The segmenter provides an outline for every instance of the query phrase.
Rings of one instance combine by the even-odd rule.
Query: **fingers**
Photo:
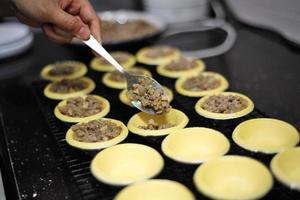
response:
[[[68,42],[72,39],[71,35],[83,40],[87,40],[91,34],[99,41],[101,41],[100,20],[90,3],[86,0],[70,0],[65,2],[67,3],[63,5],[59,4],[57,9],[52,9],[52,13],[48,15],[47,20],[44,22],[50,23],[44,26],[43,25],[43,30],[50,39],[62,43]],[[51,27],[49,24],[52,24]]]
[[[53,30],[56,34],[66,38],[71,38],[71,40],[74,36],[72,33],[65,31],[56,26],[53,26]]]
[[[84,0],[78,0],[74,2],[79,2],[81,5],[80,11],[79,15],[82,20],[84,23],[88,24],[89,27],[92,34],[97,40],[101,42],[101,30],[100,19],[97,15],[95,11],[89,2],[90,1]]]
[[[63,30],[71,33],[80,39],[85,40],[86,40],[89,38],[90,32],[89,27],[78,17],[72,15],[68,13],[63,10],[58,10],[53,14],[56,16],[51,19],[51,23]]]
[[[74,16],[77,15],[79,15],[81,6],[79,2],[75,1],[73,1],[72,4],[70,4],[67,10],[67,12]]]
[[[55,28],[51,25],[45,24],[42,27],[42,28],[46,36],[51,40],[58,43],[70,43],[73,37],[73,36],[67,33],[61,30],[58,29],[60,28]]]
[[[93,36],[100,42],[102,42],[101,30],[100,26],[101,27],[100,19],[99,18],[96,20],[91,21],[90,26],[90,30]]]

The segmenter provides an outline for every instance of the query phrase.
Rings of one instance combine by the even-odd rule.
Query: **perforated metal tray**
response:
[[[111,200],[122,187],[109,186],[98,181],[90,174],[90,162],[94,155],[74,148],[68,145],[65,141],[65,133],[71,125],[60,121],[54,116],[53,111],[55,106],[58,102],[47,99],[43,94],[43,90],[47,82],[34,82],[32,87],[40,107],[49,126],[49,134],[54,137],[57,143],[57,147],[61,152],[67,169],[66,173],[69,173],[70,181],[74,183],[80,195],[81,199],[92,199]],[[150,68],[155,79],[172,89],[174,93],[174,99],[171,106],[184,112],[190,119],[188,126],[190,127],[194,126],[207,127],[215,129],[222,132],[230,141],[231,147],[228,154],[232,154],[249,156],[262,162],[268,167],[273,155],[268,155],[246,151],[238,146],[232,141],[231,136],[233,129],[241,122],[249,119],[268,116],[256,108],[252,113],[244,117],[237,119],[224,121],[207,119],[200,116],[194,111],[194,105],[198,99],[185,97],[176,93],[174,89],[174,80],[160,77],[155,73],[154,68]],[[198,165],[194,165],[182,164],[169,159],[161,153],[160,144],[164,137],[141,137],[130,133],[123,143],[130,142],[139,143],[151,146],[160,152],[165,161],[165,166],[161,173],[155,178],[168,179],[178,181],[184,184],[193,192],[197,199],[208,199],[196,190],[192,180],[193,174]],[[117,119],[123,121],[125,125],[131,116],[137,112],[136,108],[131,108],[121,103],[118,98],[120,90],[116,90],[108,88],[101,83],[101,73],[90,71],[88,75],[96,82],[96,90],[92,93],[101,95],[110,100],[111,110],[107,117]],[[284,199],[291,200],[300,199],[300,192],[291,190],[274,179],[275,183],[272,189],[263,199]]]

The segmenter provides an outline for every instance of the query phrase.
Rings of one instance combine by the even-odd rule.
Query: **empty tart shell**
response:
[[[101,118],[101,120],[108,120],[114,123],[122,128],[121,133],[117,136],[111,139],[106,141],[94,142],[84,142],[74,139],[74,133],[71,127],[67,132],[65,137],[66,141],[69,145],[79,149],[86,150],[97,150],[109,147],[117,144],[121,142],[126,138],[128,134],[128,130],[127,128],[121,121],[113,119],[107,118]],[[78,123],[80,124],[88,122],[89,121],[85,121]]]
[[[41,73],[41,77],[46,80],[53,81],[58,81],[64,79],[71,79],[78,78],[84,76],[87,72],[87,67],[84,63],[76,61],[64,61],[62,62],[54,63],[46,65],[42,70]],[[68,66],[76,68],[76,69],[73,73],[65,75],[52,75],[48,73],[58,64],[64,66]]]
[[[119,144],[101,151],[94,157],[91,163],[91,172],[94,177],[100,181],[110,185],[127,185],[136,182],[142,181],[153,177],[157,175],[162,169],[164,165],[164,161],[161,155],[154,149],[148,146],[140,144],[130,143],[126,143],[122,144]]]
[[[105,116],[109,113],[110,109],[110,105],[108,100],[103,97],[96,95],[90,95],[92,96],[101,102],[103,107],[101,111],[93,115],[85,117],[74,117],[63,114],[59,109],[59,107],[65,106],[67,103],[67,101],[68,99],[62,101],[55,107],[54,112],[55,116],[62,121],[67,122],[74,123],[92,120],[101,118]],[[81,97],[85,99],[88,96],[86,95],[81,95],[77,97]]]
[[[131,185],[126,187],[120,191],[114,199],[115,200],[195,200],[195,198],[193,194],[187,187],[180,183],[175,181],[163,179],[151,179],[153,180],[148,180],[137,183],[135,183]]]
[[[155,46],[153,47],[146,47],[139,50],[136,55],[136,58],[139,63],[141,63],[149,65],[157,65],[169,62],[174,59],[178,59],[179,58],[181,54],[179,49],[173,47],[167,46]],[[151,51],[155,48],[164,48],[172,51],[172,53],[170,55],[164,56],[151,57],[147,56],[147,52],[148,54],[150,50]]]
[[[235,156],[231,155],[229,156],[225,156],[214,159],[207,162],[198,167],[194,174],[193,178],[197,189],[202,193],[207,196],[213,199],[235,199],[239,200],[246,199],[258,199],[266,195],[271,189],[273,185],[273,181],[272,176],[268,168],[258,161],[248,157],[242,156]]]
[[[213,72],[202,72],[201,75],[206,76],[211,76],[215,78],[215,79],[219,81],[219,86],[213,89],[197,91],[193,91],[185,89],[183,86],[186,80],[191,79],[189,78],[195,77],[194,73],[193,75],[183,76],[176,80],[175,84],[175,88],[178,93],[185,96],[192,97],[201,97],[218,93],[225,91],[228,87],[229,85],[227,80],[220,74]]]
[[[169,64],[175,60],[172,60],[167,63],[164,63],[158,66],[157,67],[157,73],[163,76],[171,78],[178,78],[182,76],[192,76],[201,72],[205,69],[205,65],[203,61],[199,59],[196,60],[196,64],[193,68],[185,70],[169,70],[165,67]],[[192,60],[194,58],[187,58],[188,60]],[[179,59],[178,57],[177,61]]]
[[[295,148],[290,148],[286,150],[275,155],[271,161],[271,162],[270,166],[273,173],[278,180],[287,186],[292,189],[295,189],[300,191],[300,147],[293,147]]]
[[[103,84],[107,86],[108,87],[116,89],[124,89],[128,86],[127,85],[126,81],[124,82],[115,81],[110,79],[111,73],[113,72],[108,72],[103,75],[102,80]],[[151,77],[152,75],[150,71],[146,69],[142,68],[140,69],[142,70],[144,75],[149,76]]]
[[[186,128],[179,130],[175,130],[164,139],[161,146],[163,153],[170,158],[176,161],[191,164],[198,164],[221,156],[227,153],[230,147],[230,144],[227,138],[221,133],[215,130],[209,128],[199,127],[194,127],[190,128]]]
[[[256,118],[258,119],[253,119],[245,121],[240,124],[234,129],[232,137],[235,143],[242,147],[242,148],[246,149],[250,151],[266,153],[277,153],[294,146],[299,142],[299,134],[296,128],[286,122],[280,120],[268,118]]]
[[[189,120],[187,116],[182,112],[176,109],[171,108],[169,112],[159,115],[152,115],[142,112],[140,112],[131,117],[127,125],[128,129],[133,133],[143,136],[160,136],[169,134],[173,131],[175,130],[184,128],[188,123]],[[160,125],[169,123],[174,125],[173,127],[157,130],[146,130],[140,127],[141,126],[147,126],[149,120],[150,120],[153,119],[154,121]]]
[[[226,96],[231,95],[240,97],[247,101],[247,107],[237,112],[231,113],[216,113],[208,111],[202,108],[202,106],[206,101],[209,97],[214,96],[212,95],[206,96],[197,101],[196,106],[195,104],[195,109],[198,114],[204,117],[214,119],[222,120],[238,118],[246,115],[253,111],[254,107],[254,105],[251,99],[244,95],[239,93],[233,92],[221,92],[213,95],[222,95]]]
[[[108,64],[102,64],[100,61],[101,58],[100,57],[96,57],[91,60],[90,67],[94,70],[104,72],[110,72],[115,70],[115,69],[112,65]],[[111,54],[114,58],[114,55],[120,54],[121,55],[127,56],[129,58],[124,62],[118,62],[126,69],[127,69],[133,66],[136,62],[136,61],[135,57],[131,54],[127,52],[117,51],[113,52],[111,52]]]
[[[85,88],[82,90],[74,92],[68,93],[60,93],[54,92],[50,90],[51,87],[55,82],[50,83],[45,87],[44,91],[44,95],[49,98],[52,99],[59,100],[66,99],[72,97],[76,97],[76,96],[88,94],[92,92],[95,88],[95,84],[93,80],[87,77],[80,77],[82,78],[78,78],[78,79],[83,81],[87,83],[88,84],[87,88]]]
[[[129,99],[127,94],[127,90],[125,89],[121,91],[119,95],[119,98],[121,102],[129,106],[133,107],[133,105],[132,105],[130,100]],[[166,93],[169,99],[169,103],[170,102],[172,101],[174,96],[172,90],[165,86],[162,86]]]

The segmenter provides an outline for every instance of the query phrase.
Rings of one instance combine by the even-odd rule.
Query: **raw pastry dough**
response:
[[[245,121],[238,125],[233,132],[232,137],[235,143],[236,143],[243,148],[252,151],[256,152],[271,153],[276,153],[284,150],[291,147],[295,146],[299,141],[299,134],[297,130],[291,125],[283,121],[275,119],[267,118],[256,118],[258,119],[253,119]]]
[[[99,100],[102,104],[103,105],[103,109],[100,112],[90,116],[86,117],[72,117],[61,113],[58,107],[65,106],[67,102],[67,99],[62,101],[55,107],[54,112],[55,116],[62,121],[73,123],[76,122],[88,121],[90,120],[97,119],[101,118],[105,116],[109,113],[110,109],[110,105],[108,101],[108,100],[103,97],[96,95],[91,95],[94,97]],[[86,95],[80,95],[80,97],[86,98]]]
[[[122,128],[122,130],[120,134],[116,137],[107,141],[99,142],[81,142],[74,139],[74,133],[71,128],[67,131],[65,138],[67,143],[73,147],[85,150],[97,150],[109,147],[119,143],[124,140],[127,136],[128,134],[128,130],[127,128],[121,121],[107,118],[103,118],[100,120],[108,120],[114,123]],[[81,123],[88,122],[86,121],[82,122],[79,123]]]
[[[133,133],[143,136],[159,136],[166,135],[177,129],[181,129],[185,127],[188,123],[189,120],[187,116],[182,112],[178,110],[174,109],[170,109],[170,111],[161,115],[152,115],[142,112],[140,112],[131,117],[127,125],[128,129]],[[153,119],[156,123],[161,124],[165,124],[170,123],[175,125],[174,127],[158,130],[146,130],[139,127],[140,126],[145,126],[150,119]]]
[[[154,149],[145,145],[132,143],[124,143],[106,149],[97,154],[92,161],[91,166],[91,172],[98,180],[111,185],[127,185],[136,182],[151,178],[155,176],[162,170],[164,163],[162,156]]]
[[[291,148],[285,151],[279,153],[275,156],[273,158],[271,162],[271,169],[276,178],[283,183],[292,189],[296,189],[300,191],[300,147],[294,147],[296,148]]]
[[[121,190],[114,199],[115,200],[195,200],[195,198],[191,191],[185,186],[178,182],[170,180],[158,179],[151,179],[153,180],[149,180],[133,184]]]
[[[170,157],[170,158],[180,162],[195,164],[198,164],[206,161],[223,155],[227,153],[230,147],[230,144],[227,138],[221,133],[215,130],[209,128],[199,127],[194,127],[190,128],[187,128],[174,131],[165,138],[162,143],[162,150],[166,156]]]
[[[198,167],[194,175],[194,182],[198,190],[202,193],[214,199],[234,199],[238,200],[247,199],[258,199],[262,197],[268,193],[272,189],[273,181],[272,176],[267,167],[266,167],[261,163],[251,158],[242,156],[223,156],[207,162]]]

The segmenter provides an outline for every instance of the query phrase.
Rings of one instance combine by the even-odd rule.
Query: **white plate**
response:
[[[11,22],[7,22],[5,23],[1,23],[0,26],[0,59],[16,55],[25,51],[32,45],[33,39],[33,35],[29,28],[26,26],[19,23]]]

